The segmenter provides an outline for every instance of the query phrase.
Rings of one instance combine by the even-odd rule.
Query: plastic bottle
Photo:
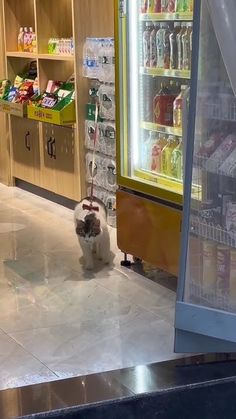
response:
[[[157,56],[157,67],[160,68],[164,68],[164,40],[166,24],[165,23],[161,23],[160,25],[160,29],[157,31],[156,38]]]
[[[178,146],[174,149],[171,158],[171,163],[172,177],[173,177],[178,180],[182,180],[183,178],[183,155],[182,142],[180,142]]]
[[[185,70],[191,70],[191,66],[192,44],[192,23],[190,22],[188,23],[187,24],[187,29],[182,36],[182,51],[183,55],[182,60],[182,68]]]
[[[161,12],[163,13],[167,13],[168,11],[168,0],[161,0]]]
[[[157,173],[161,173],[161,157],[163,149],[167,143],[166,137],[161,134],[159,134],[157,138],[153,143],[151,153],[151,170],[157,172]]]
[[[31,27],[29,28],[28,37],[28,50],[31,54],[33,51],[33,43],[32,45],[33,39],[33,28]]]
[[[168,13],[174,13],[175,11],[176,4],[176,0],[169,0],[168,3]]]
[[[142,141],[141,156],[141,168],[144,170],[151,170],[151,159],[152,149],[153,139],[153,135],[156,134],[151,131],[150,131],[149,135],[145,136],[143,142]]]
[[[19,52],[23,52],[24,50],[24,32],[23,27],[20,27],[20,28],[18,36],[18,50]]]
[[[165,69],[169,69],[170,67],[170,30],[168,25],[165,26],[164,37],[164,67]]]
[[[180,94],[178,95],[173,104],[173,126],[177,128],[182,128],[182,119],[183,105],[183,101],[184,93],[187,87],[186,85],[182,85]]]
[[[170,38],[169,36],[170,42],[170,69],[177,69],[178,67],[178,53],[177,36],[181,29],[181,25],[179,22],[175,22],[173,31],[170,34]]]
[[[154,13],[161,13],[161,0],[154,0]]]
[[[169,136],[167,140],[167,143],[165,147],[163,148],[161,156],[161,170],[162,174],[167,175],[165,176],[171,177],[172,175],[172,154],[174,150],[178,145],[179,144],[179,140],[175,137],[173,136]]]
[[[159,28],[159,27],[158,23],[155,23],[152,31],[150,34],[150,67],[155,68],[157,65],[157,52],[156,39],[156,35]]]
[[[141,13],[147,13],[148,4],[148,0],[142,0],[141,9]]]
[[[157,95],[154,98],[153,102],[153,106],[154,122],[160,125],[168,126],[172,126],[173,124],[173,103],[175,99],[175,96],[170,92],[169,91],[167,87],[162,84],[161,83],[161,88]]]
[[[188,5],[188,0],[176,0],[176,12],[186,12],[188,11],[189,3]]]
[[[37,44],[36,33],[34,32],[32,32],[32,51],[35,55],[37,52]]]
[[[183,23],[181,25],[181,30],[178,32],[177,37],[177,41],[178,59],[178,70],[182,70],[183,68],[183,49],[182,36],[185,34],[186,30],[186,25],[187,24]]]
[[[150,37],[152,30],[153,26],[151,22],[147,22],[145,31],[143,33],[143,61],[144,67],[150,67]]]
[[[24,47],[24,52],[28,52],[28,31],[27,27],[24,27],[24,45],[23,49]]]
[[[189,12],[193,12],[194,6],[194,0],[188,0],[188,10]]]
[[[154,13],[154,0],[148,0],[147,5],[147,13]]]

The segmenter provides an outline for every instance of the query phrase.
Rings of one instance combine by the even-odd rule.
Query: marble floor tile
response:
[[[3,383],[0,376],[0,387],[14,386],[29,383],[41,382],[58,376],[63,377],[108,370],[169,359],[177,356],[173,353],[175,292],[119,265],[123,256],[116,245],[116,230],[110,227],[112,258],[110,266],[105,266],[97,262],[95,270],[89,273],[84,271],[78,242],[74,232],[73,211],[17,188],[10,188],[0,185],[0,307],[0,346],[1,338],[5,342],[0,350],[0,361],[9,365],[9,375],[3,371]]]
[[[31,384],[53,380],[54,380],[58,377],[31,354],[28,352],[12,339],[2,332],[0,332],[0,366],[1,370],[0,377],[0,389],[16,387]]]

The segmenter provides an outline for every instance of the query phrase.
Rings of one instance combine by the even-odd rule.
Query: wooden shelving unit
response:
[[[43,0],[1,0],[3,25],[0,18],[0,33],[3,27],[4,36],[0,38],[0,77],[6,77],[13,81],[16,75],[21,72],[26,64],[34,59],[37,63],[40,91],[45,90],[48,80],[67,80],[74,72],[76,83],[76,123],[68,127],[63,127],[31,120],[10,115],[6,116],[0,112],[0,122],[2,127],[4,119],[8,119],[6,126],[9,130],[9,135],[0,133],[0,163],[1,155],[5,156],[6,150],[10,150],[10,162],[4,157],[8,168],[11,167],[11,175],[5,183],[14,183],[14,179],[19,179],[74,200],[79,200],[86,193],[85,170],[84,124],[86,112],[86,104],[88,100],[88,81],[82,75],[83,47],[86,37],[114,37],[114,17],[113,2],[109,0]],[[17,51],[17,39],[20,26],[34,27],[37,38],[37,50],[35,54]],[[73,37],[75,50],[74,55],[48,55],[48,40],[53,37],[64,38]],[[50,138],[55,139],[54,143],[56,158],[49,157],[47,144]],[[2,169],[2,163],[0,169],[0,182]],[[2,38],[5,42],[1,44]],[[27,145],[25,140],[27,134]]]

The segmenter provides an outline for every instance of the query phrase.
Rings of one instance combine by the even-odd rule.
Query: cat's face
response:
[[[84,220],[77,220],[76,225],[76,234],[87,242],[93,242],[100,235],[101,231],[101,229],[100,220],[96,218],[96,214],[92,213],[92,214],[87,215]]]

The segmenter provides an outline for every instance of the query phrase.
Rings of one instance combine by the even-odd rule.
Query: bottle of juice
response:
[[[153,142],[151,157],[151,170],[156,172],[159,173],[161,172],[161,157],[162,151],[167,142],[167,141],[164,135],[160,134],[159,133],[158,137],[154,143]]]
[[[193,12],[194,6],[194,0],[188,0],[188,10],[189,12]]]
[[[174,24],[174,28],[170,34],[170,38],[169,36],[170,42],[170,69],[177,69],[178,67],[178,51],[177,40],[177,36],[181,29],[181,26],[179,22],[175,22]]]
[[[147,13],[154,13],[154,0],[148,0],[147,5]]]
[[[167,140],[167,144],[165,146],[162,151],[161,158],[161,170],[162,174],[172,177],[172,155],[174,150],[178,145],[179,144],[179,140],[175,137],[173,136],[169,136]]]
[[[161,0],[154,0],[154,13],[161,13]]]
[[[28,51],[32,53],[33,51],[33,47],[32,43],[33,39],[33,28],[31,27],[29,28],[28,37]]]
[[[20,27],[20,28],[18,36],[18,50],[19,52],[23,52],[24,50],[24,32],[23,27]]]
[[[176,0],[176,12],[187,12],[188,10],[188,0]]]
[[[34,31],[32,34],[32,52],[36,54],[37,52],[37,43],[36,34]]]
[[[170,30],[168,25],[166,25],[164,35],[164,67],[165,69],[169,69],[170,67]]]
[[[186,24],[187,29],[182,36],[182,68],[185,70],[191,70],[191,58],[192,33],[192,23],[190,22]]]
[[[179,143],[179,144],[173,151],[171,159],[171,163],[172,177],[176,178],[174,179],[182,180],[183,178],[183,155],[182,142]]]
[[[24,27],[24,52],[28,52],[28,31],[27,27]]]
[[[174,13],[175,11],[176,4],[176,0],[169,0],[168,3],[168,13]]]
[[[142,0],[141,9],[141,13],[147,13],[148,5],[148,0]]]
[[[161,0],[161,12],[163,13],[167,13],[168,11],[168,0]]]
[[[153,27],[151,22],[147,22],[145,31],[143,33],[143,59],[144,67],[150,67],[150,37]]]
[[[164,24],[166,23],[162,23],[160,24],[160,28],[157,32],[156,37],[157,57],[157,67],[160,68],[164,68],[164,57],[165,53],[164,48],[164,44],[165,32],[168,25]]]
[[[155,68],[157,65],[157,54],[156,39],[156,35],[159,28],[158,23],[154,23],[154,27],[150,35],[150,67]]]
[[[154,98],[153,102],[153,106],[154,122],[160,125],[168,126],[172,126],[173,122],[173,103],[175,99],[175,96],[170,92],[169,91],[167,87],[162,84],[161,83],[161,88],[157,95]]]
[[[178,69],[181,70],[182,70],[183,66],[183,49],[182,36],[185,34],[186,30],[186,25],[187,24],[183,23],[181,25],[181,30],[178,32],[177,37],[177,41],[178,59]]]
[[[182,85],[181,87],[181,91],[180,93],[174,101],[173,108],[173,126],[177,128],[182,128],[182,121],[183,103],[183,99],[184,93],[187,87],[186,85]]]

